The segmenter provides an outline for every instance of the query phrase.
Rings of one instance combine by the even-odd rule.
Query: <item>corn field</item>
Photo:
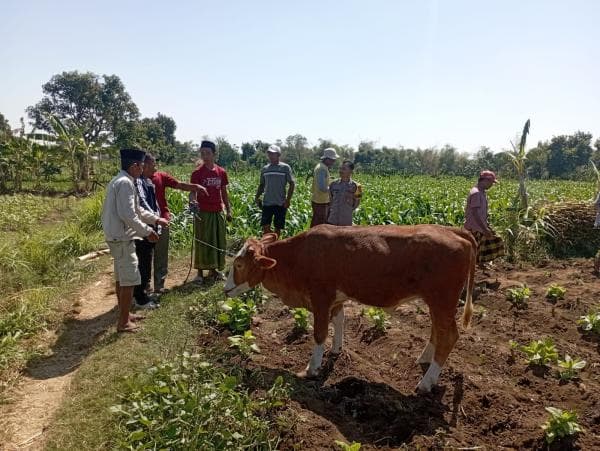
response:
[[[361,203],[354,216],[354,223],[363,225],[376,224],[414,224],[427,223],[447,225],[462,225],[464,221],[464,208],[468,192],[476,181],[460,177],[398,176],[380,176],[368,174],[355,174],[354,179],[363,185],[363,195]],[[259,177],[258,172],[229,172],[229,191],[234,217],[229,227],[229,238],[241,239],[260,234],[260,209],[253,203]],[[595,185],[591,182],[555,181],[530,181],[528,187],[531,206],[545,206],[559,202],[574,201],[591,201],[595,193]],[[508,227],[509,213],[514,206],[519,184],[515,181],[503,181],[488,191],[490,222],[497,232],[503,235]],[[297,177],[297,186],[287,218],[285,235],[290,236],[307,229],[311,219],[310,194],[311,180],[304,177]],[[174,215],[174,222],[172,226],[172,237],[181,244],[189,242],[191,219],[184,212],[188,203],[187,193],[169,190],[168,195],[169,206]],[[188,180],[192,168],[177,167],[170,172],[181,180]],[[337,175],[335,168],[331,175]]]

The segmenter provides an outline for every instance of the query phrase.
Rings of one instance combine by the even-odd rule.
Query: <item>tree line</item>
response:
[[[0,112],[0,192],[21,191],[24,179],[33,180],[33,188],[56,178],[68,176],[73,190],[90,190],[90,182],[103,176],[102,172],[106,167],[106,176],[114,171],[117,149],[124,147],[141,147],[155,154],[160,161],[166,164],[190,163],[197,159],[196,146],[193,142],[180,142],[175,138],[176,124],[173,118],[159,112],[155,117],[143,117],[118,76],[72,71],[55,75],[42,86],[42,99],[26,109],[31,131],[26,130],[25,120],[21,119],[19,127],[13,130]],[[292,165],[298,173],[309,173],[323,149],[333,146],[343,158],[353,160],[360,171],[393,174],[457,175],[471,177],[482,169],[491,169],[506,177],[517,176],[509,151],[493,152],[489,147],[481,147],[473,156],[450,145],[439,148],[412,148],[379,146],[373,141],[362,141],[357,148],[338,144],[326,139],[319,139],[317,144],[310,145],[307,138],[297,133],[274,142],[282,148],[283,159]],[[528,178],[543,179],[557,178],[586,179],[592,177],[591,161],[600,164],[600,138],[592,144],[592,134],[578,131],[570,135],[555,136],[540,143],[526,152],[525,167]],[[238,169],[262,167],[266,162],[265,150],[271,143],[259,140],[244,142],[239,147],[220,136],[217,140],[219,164]],[[102,167],[102,161],[110,162]]]

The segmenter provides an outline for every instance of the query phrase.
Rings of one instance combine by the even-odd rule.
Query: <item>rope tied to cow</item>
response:
[[[194,237],[194,241],[198,243],[200,243],[205,246],[213,249],[226,255],[230,257],[235,257],[236,254],[226,249],[223,249],[213,245],[207,242]]]

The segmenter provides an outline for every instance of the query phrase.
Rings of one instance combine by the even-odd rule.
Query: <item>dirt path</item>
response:
[[[19,450],[36,450],[43,449],[45,440],[44,433],[63,400],[70,387],[70,383],[81,364],[102,337],[115,332],[114,325],[116,321],[116,302],[112,269],[104,269],[98,276],[96,280],[82,290],[75,300],[71,314],[66,317],[60,330],[48,332],[48,342],[53,343],[47,355],[31,363],[27,368],[20,384],[12,397],[14,402],[0,407],[0,430],[8,442],[0,444],[0,451]],[[184,279],[186,274],[185,269],[175,269],[166,287]],[[106,259],[108,268],[109,257],[101,257]]]

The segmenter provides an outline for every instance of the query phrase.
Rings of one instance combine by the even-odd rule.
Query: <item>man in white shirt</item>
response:
[[[145,151],[136,149],[121,149],[121,171],[108,185],[102,213],[102,223],[106,241],[114,259],[114,270],[119,311],[117,327],[117,332],[134,332],[138,329],[134,323],[139,317],[130,313],[134,287],[141,282],[134,240],[146,238],[151,242],[157,242],[159,237],[150,225],[168,226],[168,221],[150,212],[140,208],[138,193],[134,183],[135,179],[141,176],[144,165]]]

